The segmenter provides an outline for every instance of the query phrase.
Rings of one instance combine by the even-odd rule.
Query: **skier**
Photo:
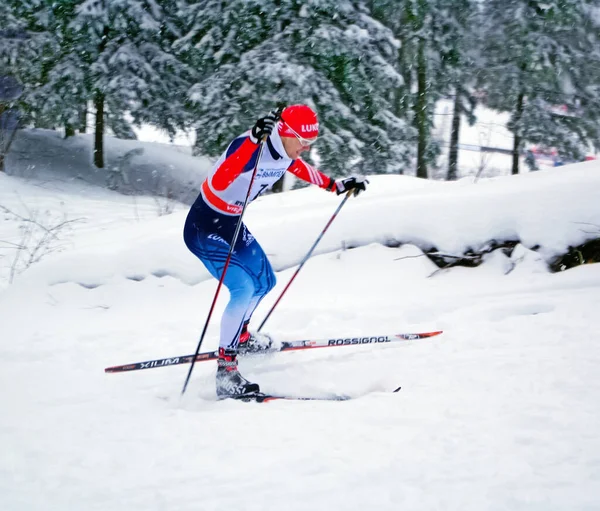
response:
[[[354,196],[366,189],[367,179],[356,176],[334,180],[300,159],[300,154],[308,149],[317,139],[319,127],[316,113],[307,105],[292,105],[257,120],[252,129],[234,139],[218,160],[201,186],[201,192],[189,212],[184,228],[184,240],[189,250],[197,256],[216,279],[220,279],[256,164],[257,168],[249,197],[249,203],[268,189],[288,171],[303,180],[339,195],[352,190]],[[219,398],[259,393],[259,384],[249,382],[238,372],[237,354],[268,348],[270,344],[268,337],[250,333],[248,327],[252,314],[262,299],[275,286],[276,278],[265,253],[243,222],[223,282],[230,291],[230,300],[222,316],[216,379],[216,391]],[[264,140],[264,147],[257,164],[260,143]]]

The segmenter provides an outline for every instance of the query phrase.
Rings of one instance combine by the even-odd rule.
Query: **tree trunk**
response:
[[[407,113],[410,109],[411,77],[411,67],[407,60],[409,58],[408,53],[408,42],[403,40],[399,49],[397,60],[399,69],[404,81],[403,85],[397,88],[394,92],[394,103],[395,115],[400,118],[406,118]]]
[[[21,124],[21,119],[17,120],[11,131],[7,118],[7,124],[0,134],[0,172],[5,172],[5,159],[10,149],[12,143]],[[5,106],[0,104],[0,117],[3,113],[7,116],[11,113]]]
[[[70,137],[75,136],[75,130],[73,126],[69,123],[66,123],[65,126],[65,139]]]
[[[200,142],[202,138],[201,134],[197,129],[196,131],[196,135],[194,144],[192,147],[192,156],[204,155],[204,149]]]
[[[94,104],[96,110],[95,123],[95,137],[93,157],[94,164],[98,168],[104,168],[103,145],[104,121],[105,94],[99,89],[95,89]],[[103,36],[97,50],[100,54],[104,51],[109,40],[110,29],[106,24],[103,28]]]
[[[95,94],[94,101],[96,111],[95,122],[95,142],[93,154],[93,159],[94,165],[98,168],[104,168],[103,147],[104,117],[104,95],[101,91],[97,90]]]
[[[518,97],[517,104],[515,119],[515,124],[516,126],[514,134],[514,142],[512,156],[512,169],[511,173],[515,175],[519,173],[519,159],[521,147],[522,140],[520,134],[520,121],[522,117],[524,106],[524,94],[520,93]]]
[[[427,179],[428,177],[426,155],[426,151],[428,143],[429,130],[427,124],[427,80],[425,49],[425,39],[420,39],[418,43],[418,53],[417,72],[418,92],[416,102],[416,114],[415,118],[417,126],[418,135],[417,156],[417,170],[416,177]]]
[[[1,135],[0,137],[0,172],[4,172],[4,154],[2,145],[1,145],[3,141]],[[0,118],[5,110],[5,106],[1,104],[0,105]]]
[[[82,134],[87,132],[87,106],[84,106],[80,112],[79,123],[79,133]]]
[[[458,150],[461,116],[461,101],[459,88],[457,87],[455,91],[456,97],[455,95],[454,108],[452,122],[449,155],[449,160],[447,180],[452,181],[457,180],[458,168]]]

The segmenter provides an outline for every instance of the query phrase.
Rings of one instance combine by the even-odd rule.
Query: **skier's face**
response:
[[[314,139],[307,140],[294,136],[290,137],[281,137],[282,142],[287,154],[289,158],[294,159],[298,159],[301,153],[310,149],[310,145],[316,141],[316,138]]]

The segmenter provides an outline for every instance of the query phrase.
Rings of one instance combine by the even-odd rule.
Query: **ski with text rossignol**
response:
[[[321,348],[329,348],[333,347],[396,343],[424,339],[440,335],[444,331],[430,331],[432,332],[404,333],[376,336],[354,337],[319,339],[312,339],[292,341],[284,341],[277,347],[261,351],[257,353],[261,355],[291,351],[298,351]],[[194,358],[194,354],[138,362],[104,368],[106,373],[114,373],[156,368],[191,363]],[[218,359],[218,350],[199,353],[195,358],[195,363]],[[247,354],[247,358],[256,354]]]

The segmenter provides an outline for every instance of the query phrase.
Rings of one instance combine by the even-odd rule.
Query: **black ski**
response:
[[[237,401],[262,403],[280,400],[297,401],[346,401],[352,399],[352,397],[339,395],[315,397],[299,396],[279,395],[259,393],[254,395],[248,396],[230,397],[224,399],[232,399]]]
[[[304,396],[278,395],[274,394],[257,393],[253,395],[235,396],[224,399],[232,399],[238,401],[263,403],[281,400],[296,401],[347,401],[361,397],[365,396],[357,396],[357,397],[342,395],[334,395],[310,397]],[[402,388],[398,386],[392,393],[396,393]]]

